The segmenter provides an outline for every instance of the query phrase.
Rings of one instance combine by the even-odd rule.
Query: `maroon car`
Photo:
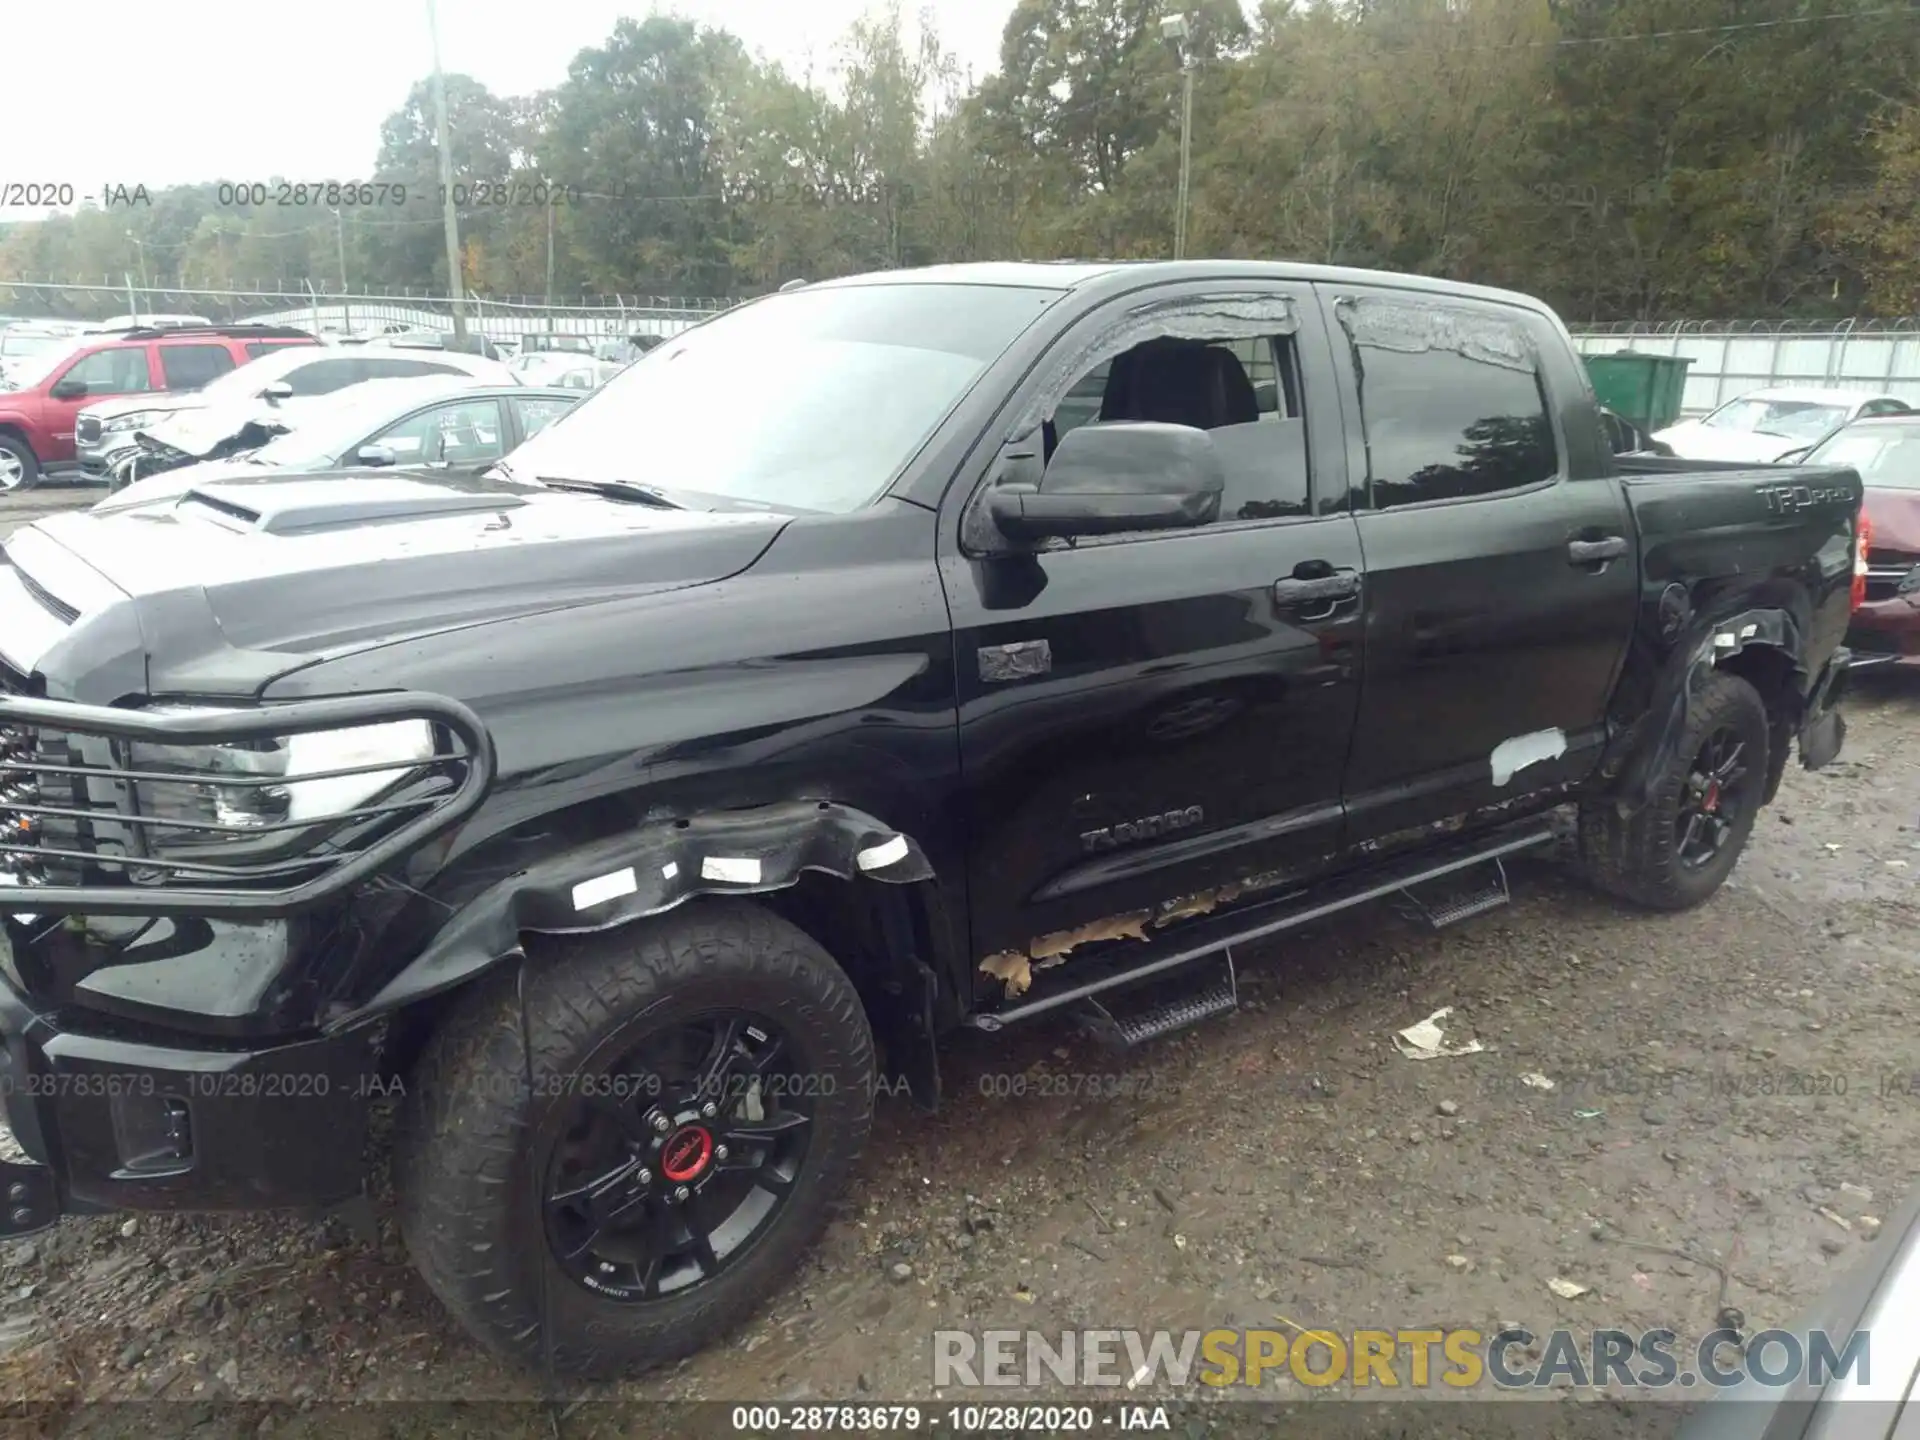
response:
[[[1871,530],[1865,600],[1855,614],[1847,638],[1856,665],[1920,660],[1920,414],[1862,419],[1844,427],[1812,450],[1805,463],[1843,465],[1857,469],[1866,485],[1865,514]]]

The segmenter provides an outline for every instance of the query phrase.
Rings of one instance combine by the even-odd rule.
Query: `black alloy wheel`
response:
[[[782,1067],[792,1058],[782,1032],[770,1019],[743,1011],[722,1011],[623,1039],[610,1062],[580,1075],[547,1167],[544,1210],[547,1241],[560,1271],[602,1297],[625,1302],[657,1300],[713,1279],[734,1263],[777,1218],[802,1170],[811,1136],[813,1108],[807,1085]]]

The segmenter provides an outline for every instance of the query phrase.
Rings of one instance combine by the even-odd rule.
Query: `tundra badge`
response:
[[[1201,806],[1190,806],[1185,808],[1144,817],[1081,833],[1082,844],[1089,853],[1096,853],[1199,825],[1205,817]]]

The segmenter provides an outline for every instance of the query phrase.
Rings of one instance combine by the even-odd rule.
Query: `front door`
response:
[[[978,472],[949,495],[962,523],[943,527],[941,569],[955,629],[963,775],[970,834],[969,889],[976,957],[1028,949],[1036,939],[1086,927],[1091,939],[1155,933],[1176,909],[1197,915],[1220,900],[1220,887],[1309,872],[1342,845],[1340,784],[1357,703],[1361,563],[1355,524],[1345,505],[1346,469],[1328,340],[1308,287],[1243,285],[1228,297],[1176,286],[1127,299],[1123,318],[1096,312],[1057,344],[1077,365],[1037,368],[1030,392],[1015,399],[1011,434],[1040,417],[1045,455],[1073,425],[1149,419],[1208,429],[1228,473],[1219,520],[1196,530],[1117,536],[1024,553],[978,531],[979,493],[994,477]]]
[[[51,454],[42,457],[42,464],[73,461],[76,454],[74,440],[76,417],[82,408],[99,400],[151,392],[162,388],[151,372],[148,345],[119,345],[100,349],[79,358],[48,382],[49,392],[64,387],[85,387],[79,394],[48,395],[45,413],[52,442]]]
[[[1356,511],[1368,588],[1362,699],[1345,790],[1354,844],[1408,830],[1585,777],[1597,763],[1608,697],[1634,621],[1638,587],[1630,516],[1617,480],[1573,471],[1539,358],[1566,344],[1537,314],[1493,304],[1333,287],[1327,290],[1330,334],[1357,418],[1349,433]]]

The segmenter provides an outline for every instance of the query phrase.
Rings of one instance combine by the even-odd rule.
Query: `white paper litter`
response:
[[[1544,1075],[1536,1072],[1529,1072],[1520,1076],[1520,1082],[1527,1087],[1544,1091],[1551,1091],[1555,1089],[1555,1082]]]
[[[1438,1022],[1452,1013],[1452,1007],[1444,1007],[1430,1015],[1424,1020],[1397,1032],[1394,1037],[1394,1044],[1401,1054],[1409,1059],[1422,1060],[1437,1058],[1449,1058],[1479,1053],[1486,1048],[1476,1040],[1470,1040],[1460,1045],[1448,1046]]]
[[[1548,1281],[1548,1288],[1559,1298],[1570,1300],[1578,1298],[1588,1293],[1590,1288],[1560,1277],[1554,1277]]]

